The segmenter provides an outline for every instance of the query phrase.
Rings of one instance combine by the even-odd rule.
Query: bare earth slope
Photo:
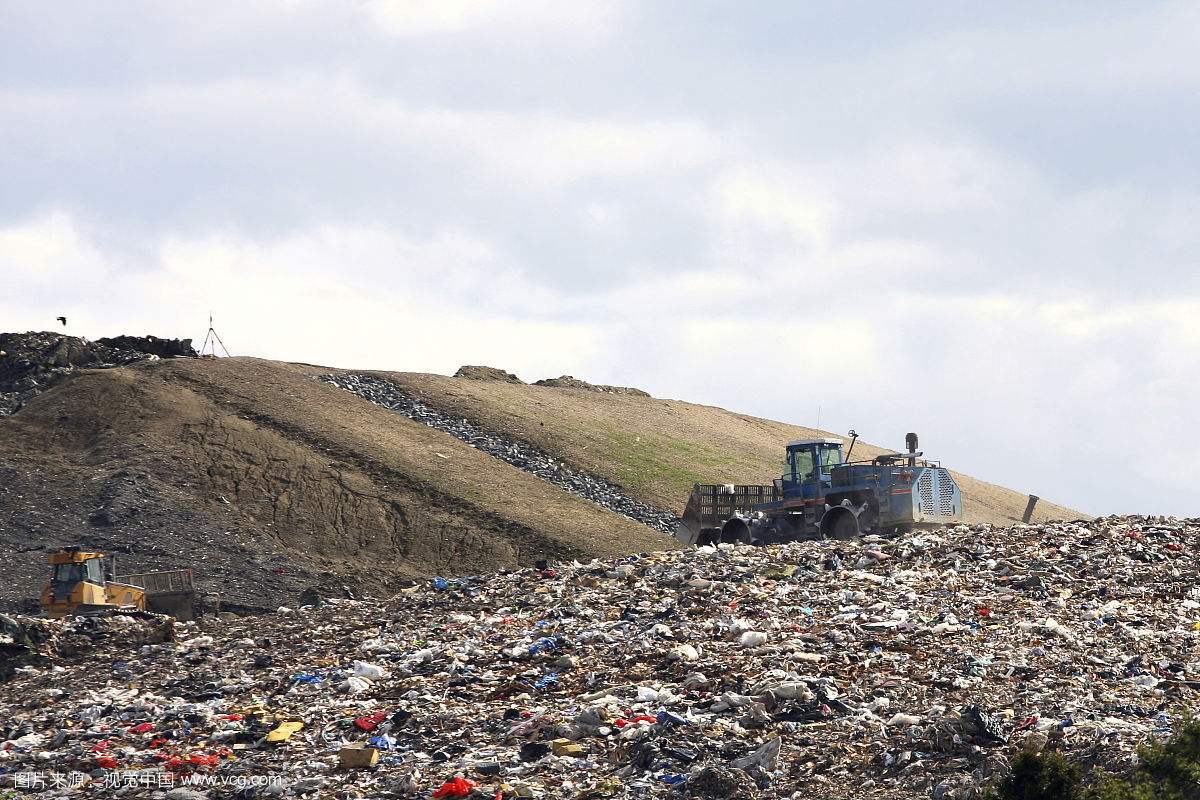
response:
[[[835,434],[680,401],[601,393],[584,390],[509,383],[461,380],[437,375],[409,373],[374,373],[388,378],[432,404],[562,455],[565,459],[618,482],[640,499],[680,513],[693,483],[766,483],[781,472],[784,445],[791,439]],[[1021,520],[1028,496],[955,472],[963,494],[965,521],[1001,524]],[[1080,512],[1042,500],[1037,506],[1033,521],[1081,518]],[[853,458],[867,458],[894,451],[858,442]]]
[[[337,370],[247,358],[151,360],[113,369],[83,371],[33,399],[14,416],[0,418],[0,549],[13,554],[0,569],[0,599],[11,603],[34,597],[45,576],[45,548],[76,544],[118,552],[125,570],[194,566],[201,585],[235,604],[273,608],[315,584],[327,592],[372,592],[394,587],[415,576],[475,574],[551,558],[608,557],[675,547],[671,538],[479,451],[458,439],[313,378]],[[677,512],[694,481],[761,482],[775,473],[785,441],[814,431],[677,401],[581,390],[401,373],[377,373],[432,406],[528,444],[621,486],[635,499]],[[959,475],[969,521],[1005,522],[1020,518],[1025,496]],[[1079,513],[1042,503],[1038,517],[1077,518]],[[858,446],[863,456],[882,451]]]
[[[476,573],[546,558],[624,554],[672,547],[671,539],[485,455],[462,442],[312,379],[303,368],[267,361],[230,359],[161,361],[86,373],[38,397],[13,417],[0,419],[0,548],[17,554],[4,568],[7,599],[32,596],[46,574],[42,545],[82,544],[112,550],[132,549],[122,560],[129,569],[194,565],[205,587],[245,604],[273,606],[335,572],[371,589],[405,576]]]

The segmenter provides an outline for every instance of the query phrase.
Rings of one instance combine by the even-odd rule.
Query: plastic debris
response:
[[[266,737],[266,741],[270,743],[277,743],[287,741],[297,732],[303,729],[304,725],[301,721],[289,721],[279,725],[267,733]]]
[[[368,662],[360,661],[353,662],[353,671],[355,676],[366,678],[372,681],[379,680],[388,677],[390,673],[384,668]]]
[[[458,776],[457,776],[451,780],[446,782],[431,795],[434,800],[453,800],[457,798],[464,798],[468,796],[477,785],[474,781]]]
[[[359,729],[365,731],[373,731],[383,722],[388,718],[388,714],[384,712],[376,712],[376,713],[357,718],[353,722],[354,726]]]
[[[1165,735],[1186,713],[1200,711],[1200,590],[1195,585],[1200,521],[1129,517],[1044,525],[970,526],[851,541],[800,543],[762,548],[721,546],[585,563],[558,563],[492,575],[419,582],[385,602],[331,598],[284,614],[210,618],[174,625],[174,637],[155,635],[159,622],[131,617],[53,620],[0,615],[0,645],[25,647],[0,689],[0,794],[23,773],[91,773],[97,785],[110,773],[150,772],[283,781],[254,797],[429,797],[445,788],[487,798],[655,798],[858,797],[974,799],[1019,751],[1054,748],[1118,769],[1147,737]]]

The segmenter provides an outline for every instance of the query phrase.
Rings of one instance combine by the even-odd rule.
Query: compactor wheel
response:
[[[729,544],[748,545],[754,541],[749,524],[745,520],[736,518],[730,520],[725,523],[722,529],[720,538],[721,542]]]
[[[838,512],[836,517],[829,528],[829,534],[831,538],[842,540],[855,538],[860,532],[858,522],[854,514],[845,512]]]

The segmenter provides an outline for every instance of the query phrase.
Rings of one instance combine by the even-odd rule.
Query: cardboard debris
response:
[[[364,746],[360,744],[354,744],[343,747],[339,752],[339,765],[344,769],[363,769],[375,766],[379,761],[380,751],[376,748]]]

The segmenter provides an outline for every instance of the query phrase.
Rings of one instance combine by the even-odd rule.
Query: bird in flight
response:
[[[60,322],[61,322],[63,326],[67,326],[67,318],[64,316],[59,316],[55,319]]]

